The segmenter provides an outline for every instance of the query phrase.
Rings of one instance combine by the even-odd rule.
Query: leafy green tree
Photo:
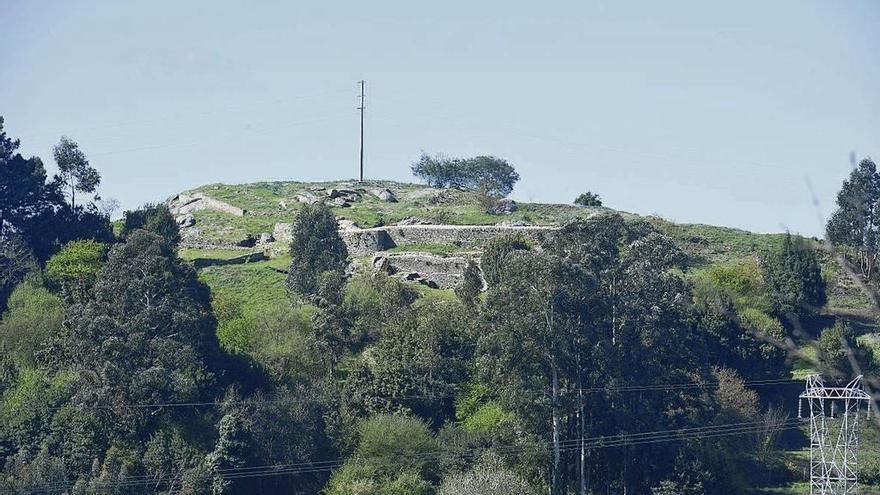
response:
[[[69,190],[70,204],[72,208],[76,208],[75,196],[77,191],[84,193],[94,193],[100,183],[100,175],[96,169],[90,165],[88,160],[76,142],[63,135],[53,150],[53,155],[59,170],[59,183],[65,189]]]
[[[133,436],[166,417],[162,410],[132,409],[126,404],[185,402],[209,398],[215,393],[215,376],[222,363],[207,286],[198,281],[192,266],[178,259],[172,247],[161,236],[142,230],[137,230],[128,234],[126,242],[114,246],[99,274],[91,296],[68,307],[65,333],[57,344],[55,354],[61,357],[61,367],[79,371],[80,385],[74,400],[105,404],[102,414],[109,415],[117,432]]]
[[[358,445],[353,457],[333,475],[326,489],[327,495],[341,495],[374,493],[395,494],[432,494],[433,490],[427,482],[438,480],[437,464],[431,458],[439,452],[439,446],[425,423],[415,418],[401,415],[376,415],[361,423]]]
[[[248,443],[242,419],[235,414],[225,414],[221,419],[219,425],[219,437],[214,449],[206,458],[206,462],[213,475],[212,495],[223,495],[231,493],[240,493],[233,488],[234,482],[224,476],[225,471],[244,467],[248,459],[248,453],[251,447]]]
[[[64,291],[64,293],[73,298],[83,298],[90,291],[105,260],[108,249],[107,245],[90,239],[71,241],[48,261],[45,268],[45,275],[49,284]]]
[[[850,254],[866,278],[871,279],[876,264],[880,240],[878,233],[880,226],[878,203],[880,199],[880,175],[874,162],[869,159],[863,159],[844,182],[837,196],[837,210],[833,213],[826,226],[826,237],[836,245],[847,248]]]
[[[353,370],[347,384],[346,393],[352,400],[360,401],[367,412],[385,412],[408,411],[439,424],[453,416],[453,402],[451,398],[458,384],[466,381],[469,375],[468,367],[473,353],[472,340],[468,331],[470,326],[466,313],[454,302],[426,302],[415,310],[404,313],[386,322],[384,331],[378,342],[370,349],[369,358],[362,361],[362,367]]]
[[[826,303],[825,285],[814,249],[802,237],[794,237],[787,233],[780,248],[767,256],[763,264],[764,278],[771,295],[776,303],[778,313],[783,315],[792,314],[802,317],[808,317],[815,314],[820,307]]]
[[[16,287],[9,299],[9,308],[0,321],[0,352],[9,356],[16,364],[31,366],[36,364],[38,353],[51,338],[60,334],[64,317],[64,307],[60,298],[43,287],[38,277],[30,277]]]
[[[483,463],[483,464],[470,472],[453,475],[444,479],[438,491],[438,495],[508,495],[512,494],[523,495],[535,495],[539,493],[526,480],[499,462]]]
[[[0,313],[6,310],[8,298],[16,286],[30,273],[37,269],[37,264],[29,248],[21,238],[16,236],[9,236],[4,238],[0,236]]]
[[[423,153],[418,161],[412,164],[411,168],[414,175],[423,180],[433,187],[454,187],[474,191],[481,190],[486,194],[492,196],[506,196],[511,193],[515,184],[521,178],[515,170],[506,160],[492,156],[479,156],[471,158],[448,158],[441,155],[433,156]]]
[[[588,191],[581,194],[574,200],[574,204],[579,206],[588,207],[600,207],[603,205],[601,199],[597,194]]]
[[[530,249],[528,242],[522,234],[507,234],[492,238],[485,246],[481,258],[481,266],[486,282],[489,287],[499,284],[502,277],[504,260],[507,255],[515,251],[526,251]]]
[[[151,232],[160,236],[171,246],[176,247],[180,241],[180,235],[179,228],[175,220],[168,207],[163,204],[147,204],[136,210],[124,212],[124,221],[120,235],[124,239],[132,232],[136,230],[141,229]]]
[[[292,226],[292,238],[290,246],[291,264],[287,282],[288,289],[307,297],[315,296],[319,292],[321,275],[327,272],[343,273],[347,264],[348,250],[338,231],[338,224],[330,208],[322,204],[304,206],[297,215]]]

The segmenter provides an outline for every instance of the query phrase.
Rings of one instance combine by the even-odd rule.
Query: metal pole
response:
[[[359,181],[363,183],[364,177],[364,120],[365,98],[365,80],[359,82],[361,91],[360,96],[360,105],[358,108],[360,111],[360,158],[359,177]]]

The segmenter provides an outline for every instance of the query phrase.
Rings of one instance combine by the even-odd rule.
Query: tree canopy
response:
[[[506,160],[492,156],[478,156],[470,158],[451,158],[440,155],[433,156],[423,153],[418,161],[412,164],[411,168],[414,175],[423,180],[433,187],[454,187],[467,190],[482,191],[491,196],[506,196],[511,193],[520,176]]]

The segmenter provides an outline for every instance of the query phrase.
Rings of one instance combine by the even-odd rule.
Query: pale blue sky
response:
[[[523,177],[513,196],[523,201],[568,202],[587,188],[600,194],[610,207],[682,221],[720,224],[762,231],[791,230],[815,235],[821,231],[808,182],[828,215],[840,182],[849,171],[849,155],[880,157],[880,5],[879,1],[603,2],[427,2],[36,1],[4,0],[0,9],[0,111],[9,133],[22,139],[24,153],[40,155],[51,166],[51,148],[63,133],[77,140],[104,177],[101,192],[130,208],[203,183],[278,179],[307,180],[355,177],[358,166],[357,80],[367,79],[366,176],[410,181],[409,164],[422,150],[453,155],[494,154],[511,160]]]

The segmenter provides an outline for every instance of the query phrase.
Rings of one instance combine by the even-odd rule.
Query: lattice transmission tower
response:
[[[859,416],[863,405],[867,406],[865,414],[870,417],[870,395],[866,393],[861,382],[861,374],[844,387],[826,387],[819,375],[812,375],[807,378],[806,389],[799,397],[799,417],[802,417],[804,400],[808,404],[810,419],[810,495],[841,495],[857,493],[857,476],[859,441]]]

